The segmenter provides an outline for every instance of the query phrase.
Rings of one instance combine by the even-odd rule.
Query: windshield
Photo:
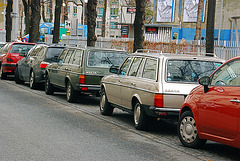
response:
[[[28,53],[28,51],[35,45],[31,44],[13,44],[11,48],[10,54],[11,53],[24,53],[22,54],[27,53]]]
[[[208,76],[223,63],[219,62],[203,61],[196,60],[194,61],[188,60],[170,60],[168,61],[167,70],[167,81],[170,82],[186,82],[195,83],[199,80],[198,79],[204,76]]]
[[[88,62],[88,66],[97,67],[111,67],[112,65],[116,66],[120,66],[120,65],[123,61],[127,55],[127,53],[114,51],[90,51],[89,53]]]
[[[56,57],[57,58],[63,50],[65,48],[61,47],[57,48],[58,47],[51,48],[49,47],[47,51],[46,58],[47,59],[52,59],[50,58]]]

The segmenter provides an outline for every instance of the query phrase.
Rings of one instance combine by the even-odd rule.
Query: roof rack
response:
[[[143,49],[137,49],[135,53],[141,53],[139,52],[144,53],[153,53],[162,54],[162,51],[161,50],[157,50]]]

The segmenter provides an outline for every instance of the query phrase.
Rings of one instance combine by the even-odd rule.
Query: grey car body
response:
[[[112,66],[119,66],[124,59],[127,55],[126,51],[111,49],[105,49],[90,47],[82,48],[78,48],[68,48],[63,51],[59,57],[57,63],[53,63],[47,66],[46,71],[46,77],[45,90],[46,94],[52,94],[57,90],[55,89],[60,89],[66,91],[67,99],[68,102],[75,102],[77,97],[80,93],[84,94],[88,94],[99,95],[100,87],[100,82],[102,77],[111,74],[108,69]]]
[[[145,130],[149,125],[151,118],[156,118],[177,119],[179,114],[180,108],[185,98],[193,88],[198,85],[198,78],[206,75],[210,75],[217,67],[221,65],[224,60],[214,57],[182,55],[176,55],[156,53],[135,53],[128,56],[119,69],[111,68],[110,70],[117,74],[104,76],[101,82],[100,107],[100,112],[104,115],[111,115],[115,107],[134,114],[135,129]]]
[[[54,45],[50,45],[50,46],[43,44],[37,44],[29,51],[27,55],[17,63],[15,75],[15,82],[18,83],[30,82],[30,88],[36,88],[41,84],[45,82],[45,69],[47,65],[55,61],[59,55],[65,47],[66,46]]]

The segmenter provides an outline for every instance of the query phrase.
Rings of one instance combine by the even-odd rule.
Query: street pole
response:
[[[82,22],[83,26],[83,33],[82,31],[83,34],[82,36],[84,39],[85,35],[84,27],[85,23],[85,0],[83,0],[83,24]]]
[[[208,2],[208,6],[207,21],[206,38],[206,53],[213,53],[211,54],[206,54],[206,56],[214,56],[214,28],[215,12],[215,10],[216,0],[209,0]]]

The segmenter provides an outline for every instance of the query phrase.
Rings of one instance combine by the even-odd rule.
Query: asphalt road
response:
[[[45,95],[44,90],[31,90],[27,84],[23,85],[17,85],[13,80],[0,80],[0,146],[0,160],[82,160],[95,160],[99,161],[114,160],[128,161],[141,160],[197,160],[214,160],[218,161],[223,160],[239,160],[240,156],[240,150],[238,149],[217,143],[208,141],[206,145],[201,149],[191,149],[182,146],[177,137],[176,132],[176,124],[164,121],[160,121],[150,127],[148,132],[135,130],[133,126],[133,116],[119,110],[114,110],[114,115],[109,117],[100,115],[98,105],[100,100],[95,97],[81,96],[77,103],[68,103],[65,98],[65,93],[57,93],[52,96]]]

